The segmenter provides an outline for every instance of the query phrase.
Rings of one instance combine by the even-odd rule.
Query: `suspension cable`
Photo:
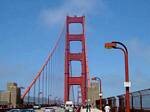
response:
[[[21,97],[21,99],[24,99],[26,95],[30,90],[41,74],[47,64],[53,55],[57,48],[59,43],[60,43],[63,33],[65,29],[65,25],[64,23],[63,28],[59,36],[58,40],[57,40],[55,45],[53,49],[52,48],[52,52],[50,52],[45,62],[42,66],[40,70],[39,71],[36,76],[28,87],[25,91]]]

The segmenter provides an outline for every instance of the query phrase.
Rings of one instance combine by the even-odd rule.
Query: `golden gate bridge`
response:
[[[86,51],[87,51],[86,47],[85,24],[85,17],[83,16],[79,17],[75,16],[73,17],[67,16],[66,18],[66,22],[52,51],[49,53],[47,58],[42,66],[35,76],[32,81],[29,85],[24,91],[21,96],[22,101],[18,107],[22,108],[31,107],[31,106],[39,104],[43,106],[48,106],[55,105],[58,103],[62,104],[69,100],[73,101],[76,105],[80,104],[80,106],[86,105],[88,98],[88,88],[90,88],[90,80],[88,64],[88,60]],[[99,100],[95,101],[97,105],[99,105],[101,109],[102,109],[105,104],[108,103],[111,107],[113,112],[128,112],[132,111],[133,112],[149,112],[150,110],[150,101],[146,99],[146,98],[150,99],[150,89],[143,90],[131,93],[129,93],[129,86],[126,86],[127,94],[124,94],[116,97],[102,98],[102,96],[101,95]],[[71,32],[70,27],[71,24],[80,24],[81,26],[81,33],[79,34],[73,34],[69,32]],[[79,42],[81,45],[80,52],[72,52],[71,48],[72,44],[72,42]],[[73,62],[78,62],[80,63],[80,67],[81,73],[79,74],[75,74],[72,72],[74,68],[73,67]],[[117,48],[115,45],[119,43],[111,42],[113,43],[107,43],[107,48]],[[125,53],[127,49],[123,50],[122,48],[118,48],[121,49]],[[78,86],[75,90],[73,86]],[[139,105],[137,109],[135,105]],[[127,102],[127,97],[130,102]],[[117,99],[119,104],[117,106]],[[126,81],[126,85],[128,85],[127,82],[129,81]],[[137,104],[136,100],[137,102],[138,100],[139,104]],[[74,92],[76,91],[76,95]],[[102,100],[101,102],[100,104],[100,100]],[[145,103],[146,101],[147,100],[147,103]],[[149,103],[148,105],[146,104]],[[145,107],[143,106],[146,105]]]

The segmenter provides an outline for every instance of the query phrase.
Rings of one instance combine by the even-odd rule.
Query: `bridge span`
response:
[[[7,91],[7,95],[9,99],[6,105],[0,105],[0,112],[8,110],[11,112],[18,109],[32,109],[37,112],[42,112],[50,109],[55,112],[66,112],[65,108],[60,106],[64,106],[67,101],[73,101],[73,108],[75,112],[103,112],[107,103],[110,107],[112,112],[150,112],[150,88],[134,92],[130,92],[129,90],[131,83],[129,82],[128,67],[128,52],[126,47],[123,43],[114,41],[111,43],[104,44],[106,48],[118,49],[122,50],[125,56],[125,79],[126,79],[124,83],[125,87],[126,93],[121,95],[109,97],[110,98],[104,98],[101,86],[102,86],[101,82],[101,78],[94,78],[93,77],[94,81],[90,79],[88,62],[87,53],[86,43],[85,26],[85,16],[78,17],[78,16],[71,17],[67,15],[65,24],[54,47],[46,59],[44,63],[31,82],[27,88],[17,87],[16,84],[7,86],[8,91]],[[78,34],[71,33],[71,25],[77,25],[81,26],[81,32]],[[80,45],[80,50],[78,52],[74,52],[72,46],[75,42]],[[81,72],[77,74],[74,72],[74,68],[77,72],[76,67],[79,67]],[[39,106],[39,109],[33,109],[34,106]],[[6,93],[1,93],[0,96],[5,96]],[[117,46],[118,44],[124,47]],[[78,48],[79,46],[74,46],[76,47]],[[19,101],[18,99],[19,96]]]

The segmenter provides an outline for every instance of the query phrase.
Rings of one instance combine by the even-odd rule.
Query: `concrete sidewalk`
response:
[[[102,110],[100,111],[99,109],[95,108],[91,108],[90,111],[87,111],[90,112],[102,112]],[[86,110],[87,109],[82,109],[82,107],[80,112],[87,112]]]

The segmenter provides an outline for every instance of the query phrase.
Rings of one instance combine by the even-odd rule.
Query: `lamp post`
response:
[[[23,99],[21,98],[22,90],[26,88],[22,86],[18,87],[20,88],[19,95],[20,93],[20,103],[23,104]],[[11,101],[11,97],[10,98],[10,103]],[[11,96],[11,92],[10,95]]]
[[[38,92],[38,104],[40,104],[40,95],[44,93],[42,92]],[[42,102],[43,104],[43,99]]]
[[[126,111],[126,112],[130,112],[130,96],[129,89],[131,85],[131,82],[129,80],[129,76],[128,61],[128,52],[127,48],[123,43],[114,41],[113,42],[107,43],[105,43],[105,48],[109,49],[113,48],[114,49],[121,49],[119,50],[123,51],[125,60],[125,79],[124,86],[126,91],[125,96]]]
[[[99,92],[100,102],[99,101],[100,104],[100,110],[102,110],[102,88],[101,79],[98,77],[93,77],[92,80],[98,80],[100,85],[100,94]]]
[[[59,106],[61,103],[61,98],[59,98],[58,100]]]
[[[20,96],[21,94],[23,89],[24,89],[26,88],[22,86],[18,87],[20,88]]]
[[[48,95],[48,106],[50,103],[50,97],[53,95],[49,94],[51,95]]]
[[[57,98],[59,97],[55,97],[54,99],[56,106],[57,104]]]

